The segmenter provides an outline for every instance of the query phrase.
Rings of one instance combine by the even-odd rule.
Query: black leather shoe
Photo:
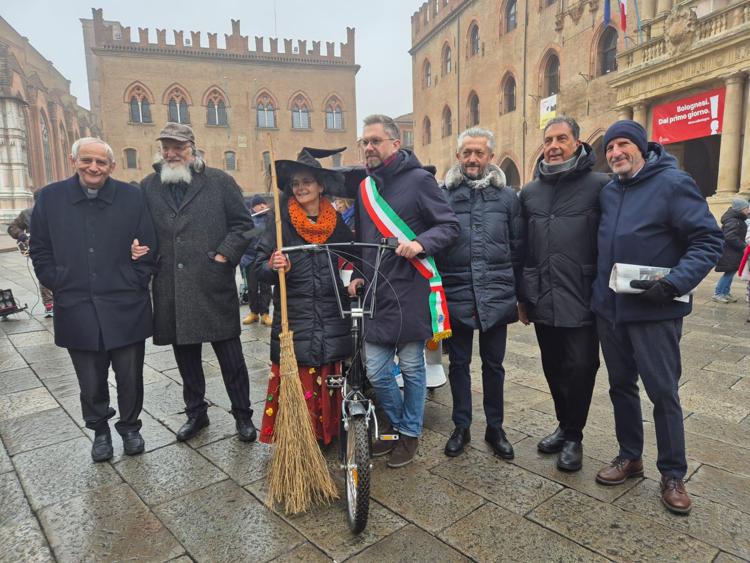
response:
[[[109,460],[113,457],[113,449],[110,431],[105,433],[97,434],[94,439],[91,452],[91,456],[94,462],[103,462]]]
[[[556,464],[558,469],[571,472],[580,470],[582,466],[582,460],[583,452],[582,443],[577,441],[565,441],[559,454],[558,459]]]
[[[467,428],[456,427],[446,444],[444,451],[445,455],[451,457],[455,457],[463,453],[465,446],[471,441],[470,430]]]
[[[491,447],[496,455],[504,459],[510,460],[514,458],[514,452],[511,443],[508,441],[504,431],[496,428],[488,427],[485,434],[485,440]]]
[[[208,416],[205,413],[195,417],[189,417],[185,424],[178,430],[176,437],[177,441],[186,441],[194,437],[202,429],[206,427],[210,424]]]
[[[254,442],[257,437],[257,431],[251,419],[236,419],[236,428],[238,433],[238,437],[240,441],[247,442]]]
[[[139,431],[132,431],[122,435],[123,446],[125,454],[130,456],[143,453],[145,446],[145,442]]]
[[[543,453],[555,453],[560,452],[565,441],[563,428],[559,427],[551,434],[542,439],[537,446],[538,450]]]

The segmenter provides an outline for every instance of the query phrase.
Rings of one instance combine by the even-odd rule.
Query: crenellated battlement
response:
[[[131,41],[131,28],[123,26],[118,22],[104,20],[103,9],[92,8],[94,40],[92,48],[96,50],[139,52],[145,54],[163,54],[177,56],[219,58],[293,64],[355,65],[355,29],[347,26],[347,42],[339,44],[340,55],[335,54],[335,42],[325,42],[325,51],[322,50],[320,41],[312,41],[310,49],[306,40],[283,39],[283,50],[279,50],[279,38],[267,38],[270,48],[266,49],[265,37],[254,36],[254,50],[250,49],[249,37],[240,33],[240,20],[231,20],[232,34],[225,34],[225,48],[218,48],[218,33],[207,33],[208,47],[202,46],[201,31],[191,31],[188,39],[183,31],[173,30],[174,43],[167,43],[167,29],[156,29],[156,43],[149,41],[149,28],[138,28],[138,41]]]
[[[458,9],[469,3],[470,0],[428,0],[413,14],[411,19],[412,29],[412,45],[414,45],[449,18]]]

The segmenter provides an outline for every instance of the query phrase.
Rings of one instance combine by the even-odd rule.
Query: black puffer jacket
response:
[[[450,247],[434,257],[442,278],[448,303],[451,322],[485,331],[499,324],[508,324],[518,320],[516,284],[520,278],[523,257],[524,227],[519,201],[514,191],[506,186],[503,171],[491,164],[485,181],[471,188],[457,165],[446,174],[444,190],[449,203],[460,223],[459,236]]]
[[[288,313],[290,329],[293,333],[295,354],[298,365],[317,366],[344,359],[350,355],[350,320],[340,318],[335,292],[341,292],[343,305],[348,308],[349,301],[340,278],[336,279],[338,287],[333,286],[327,254],[323,252],[296,252],[289,255],[292,267],[286,275]],[[258,244],[255,265],[262,281],[275,285],[273,296],[274,312],[271,336],[271,361],[279,364],[280,349],[279,336],[281,326],[281,316],[279,300],[278,274],[270,268],[269,259],[276,248],[275,218],[269,213],[266,229]],[[282,234],[284,246],[293,246],[307,244],[292,226],[286,205],[282,202]],[[346,242],[352,240],[353,234],[337,212],[337,223],[333,233],[326,242]],[[333,266],[336,270],[338,265],[334,262]]]
[[[742,212],[729,208],[721,217],[722,230],[725,242],[722,255],[717,264],[716,271],[721,272],[737,271],[739,267],[746,246],[745,239],[747,232],[747,225],[745,221],[749,218]]]
[[[519,197],[527,229],[526,249],[519,301],[526,304],[529,318],[532,322],[559,327],[579,327],[593,324],[593,316],[590,310],[591,287],[596,274],[597,248],[597,233],[600,214],[599,193],[609,179],[608,175],[591,171],[595,161],[593,149],[585,143],[579,148],[576,166],[570,171],[550,175],[542,173],[539,166],[543,157],[537,162],[535,179],[521,190]]]

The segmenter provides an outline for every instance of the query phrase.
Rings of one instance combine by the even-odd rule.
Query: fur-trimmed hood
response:
[[[445,187],[450,190],[455,189],[464,184],[466,184],[475,189],[482,189],[490,185],[497,188],[501,188],[506,186],[506,178],[504,173],[500,168],[493,164],[487,165],[487,173],[482,179],[476,180],[471,180],[464,176],[458,163],[447,172],[444,183]]]

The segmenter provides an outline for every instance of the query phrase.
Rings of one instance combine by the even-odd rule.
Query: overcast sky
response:
[[[188,38],[190,31],[201,31],[203,42],[207,41],[207,32],[219,33],[219,45],[223,47],[223,35],[232,33],[230,19],[241,19],[241,33],[248,36],[251,49],[254,44],[253,36],[299,39],[329,41],[346,42],[346,26],[356,27],[356,61],[361,67],[357,77],[357,113],[359,119],[371,113],[385,113],[395,116],[412,111],[411,58],[409,54],[411,30],[410,17],[425,0],[275,0],[226,0],[167,2],[139,0],[3,0],[0,14],[71,81],[71,92],[82,106],[89,108],[88,90],[80,18],[91,18],[91,7],[103,8],[105,20],[116,20],[131,28],[133,39],[137,41],[137,27],[149,27],[155,41],[155,28],[168,29],[168,42],[173,42],[172,29],[183,30]]]

